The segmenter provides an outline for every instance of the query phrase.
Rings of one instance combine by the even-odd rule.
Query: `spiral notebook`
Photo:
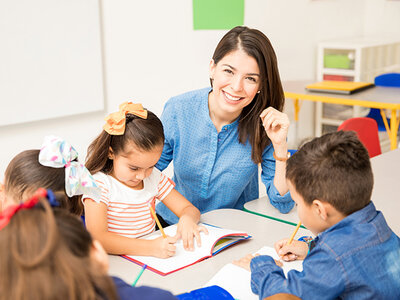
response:
[[[221,228],[206,224],[200,224],[206,227],[209,233],[207,235],[200,231],[201,239],[201,247],[197,247],[195,242],[195,251],[188,251],[184,250],[182,240],[180,240],[175,244],[176,248],[176,254],[172,257],[164,259],[148,256],[137,256],[123,255],[122,257],[142,266],[142,265],[146,264],[148,269],[164,276],[182,269],[215,255],[222,251],[222,250],[239,242],[250,238],[252,237],[245,232]],[[163,229],[168,236],[174,236],[176,233],[177,225],[171,225]],[[158,231],[144,237],[144,239],[154,239],[162,235],[159,231]]]
[[[341,94],[352,94],[360,91],[374,86],[374,83],[364,82],[341,81],[323,81],[307,85],[306,88],[308,91],[315,92],[321,92]]]

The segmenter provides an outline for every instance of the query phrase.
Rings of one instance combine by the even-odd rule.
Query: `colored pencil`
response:
[[[290,245],[292,242],[297,232],[301,225],[301,222],[299,221],[294,231],[289,239],[287,243],[287,245]]]
[[[161,232],[163,237],[165,238],[167,237],[158,219],[156,214],[151,205],[149,205],[149,208],[152,215],[159,228]]]
[[[132,285],[133,288],[137,283],[144,271],[147,267],[147,265],[143,265],[142,269],[141,270],[137,276],[135,280]]]

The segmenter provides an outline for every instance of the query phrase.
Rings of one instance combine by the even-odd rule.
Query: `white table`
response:
[[[224,265],[242,257],[248,253],[252,253],[264,246],[273,246],[277,240],[290,236],[294,230],[293,226],[265,218],[239,210],[229,209],[221,209],[206,213],[200,217],[202,222],[226,228],[245,231],[252,236],[252,239],[243,241],[228,248],[210,258],[166,276],[159,275],[149,270],[144,272],[137,285],[145,285],[162,288],[170,291],[175,294],[187,292],[201,287],[211,279],[215,273],[221,269]],[[141,267],[118,256],[109,255],[110,261],[110,275],[118,276],[127,282],[131,284],[134,280],[139,272]],[[300,228],[296,236],[311,235],[310,231]]]
[[[380,109],[383,116],[384,116],[384,109],[390,109],[391,112],[390,123],[385,126],[391,142],[391,149],[393,150],[397,148],[397,134],[399,126],[399,116],[397,115],[400,110],[400,95],[398,87],[386,87],[378,86],[368,89],[349,95],[323,93],[319,92],[311,92],[306,90],[305,86],[315,82],[311,81],[299,80],[301,81],[287,81],[283,82],[285,98],[293,99],[295,112],[295,120],[298,120],[300,105],[299,101],[303,100],[326,103],[347,105],[354,106],[359,106]],[[383,118],[384,122],[386,122],[386,118]]]
[[[397,235],[400,235],[400,156],[400,149],[396,149],[371,158],[371,163],[374,176],[374,186],[371,198],[377,209],[382,211],[388,224]],[[297,214],[297,210],[296,206],[287,214],[282,214],[274,207],[270,203],[267,196],[249,202],[244,205],[245,210],[252,213],[265,217],[293,225],[297,224],[299,220]]]
[[[264,217],[274,220],[289,224],[295,226],[299,223],[299,218],[297,212],[297,206],[296,204],[289,213],[285,214],[280,213],[278,209],[273,206],[270,202],[268,196],[265,196],[258,199],[247,202],[244,206],[244,210],[251,213]]]
[[[371,158],[371,163],[374,175],[374,186],[371,198],[378,210],[382,211],[389,226],[396,234],[400,236],[400,161],[400,149],[396,149]]]

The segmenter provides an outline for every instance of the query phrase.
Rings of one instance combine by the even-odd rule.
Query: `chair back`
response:
[[[400,73],[387,73],[375,77],[374,82],[375,86],[392,87],[400,87]],[[376,120],[378,125],[378,130],[381,131],[386,131],[386,130],[382,117],[380,113],[380,109],[372,108],[371,107],[370,112],[365,116]],[[388,124],[390,124],[390,119],[386,117]]]
[[[345,120],[338,128],[338,132],[339,130],[350,131],[354,131],[357,133],[358,137],[363,144],[367,148],[370,158],[381,154],[381,148],[379,138],[377,122],[373,119],[365,117],[355,117],[357,118],[352,118]]]
[[[374,83],[376,86],[395,87],[400,87],[400,73],[386,73],[388,74],[383,74],[375,77],[374,82]]]

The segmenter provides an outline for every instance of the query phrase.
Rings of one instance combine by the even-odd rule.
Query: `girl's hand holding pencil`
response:
[[[175,255],[176,249],[175,243],[179,240],[175,237],[167,236],[165,238],[162,236],[150,241],[154,244],[152,246],[153,252],[153,256],[161,258],[166,258],[171,257]]]
[[[161,231],[162,236],[153,240],[154,245],[153,250],[154,251],[153,256],[161,258],[166,258],[174,256],[176,251],[176,246],[174,245],[177,241],[179,239],[175,236],[176,237],[171,237],[166,235],[160,222],[157,217],[156,213],[151,205],[149,205],[149,208],[150,212],[158,226],[160,231]]]

